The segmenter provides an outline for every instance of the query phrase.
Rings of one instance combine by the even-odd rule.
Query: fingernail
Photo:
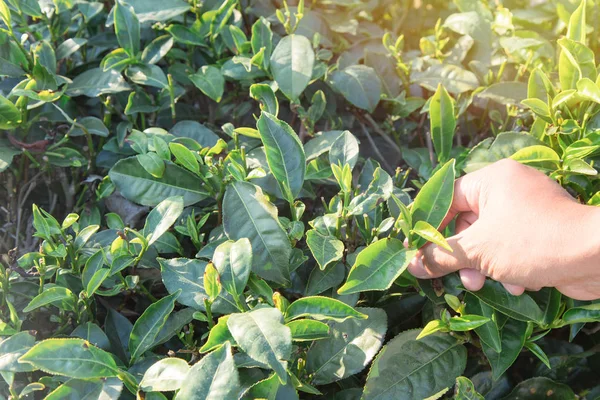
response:
[[[430,276],[424,266],[422,257],[415,257],[411,262],[409,266],[409,272],[415,277],[419,279],[426,279],[430,278]]]

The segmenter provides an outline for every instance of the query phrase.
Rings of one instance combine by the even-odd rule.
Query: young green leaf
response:
[[[208,297],[208,301],[212,303],[218,297],[221,292],[222,288],[218,271],[215,267],[212,262],[209,262],[206,267],[204,273],[204,284],[206,293]]]
[[[144,170],[150,174],[154,177],[159,179],[163,177],[165,169],[165,164],[163,160],[159,155],[155,153],[149,152],[150,153],[140,154],[136,155],[137,160]]]
[[[272,89],[270,85],[264,84],[254,84],[250,86],[250,96],[255,100],[259,101],[261,110],[267,112],[277,118],[279,111],[279,104],[276,96]]]
[[[202,354],[203,353],[209,352],[221,346],[227,342],[229,342],[233,345],[237,344],[236,343],[229,330],[227,323],[229,315],[224,316],[220,317],[216,325],[210,330],[208,338],[206,342],[199,350]]]
[[[455,331],[469,331],[478,328],[487,323],[491,321],[489,318],[477,315],[464,315],[460,316],[453,316],[448,322],[448,326],[450,330]]]
[[[456,121],[454,109],[454,101],[443,86],[440,84],[430,102],[429,112],[430,114],[430,127],[433,144],[440,163],[445,163],[449,158],[452,147],[454,135],[456,127]]]
[[[425,221],[420,220],[416,223],[413,228],[411,232],[434,244],[435,244],[451,252],[452,252],[452,248],[451,248],[442,234],[435,228],[431,225]]]
[[[329,151],[329,160],[330,164],[338,165],[344,167],[347,163],[350,167],[351,171],[358,161],[359,151],[359,143],[355,136],[350,131],[344,131],[334,140]]]
[[[310,341],[322,339],[329,337],[329,326],[322,322],[306,319],[290,321],[285,325],[290,328],[293,341]]]
[[[416,338],[416,340],[419,340],[436,332],[438,332],[443,329],[448,330],[448,327],[440,320],[436,319],[428,322]]]
[[[538,344],[531,342],[527,341],[524,346],[529,350],[541,361],[546,365],[548,369],[552,370],[552,367],[548,358],[548,357]]]
[[[574,324],[581,323],[596,322],[600,321],[600,303],[594,303],[596,304],[582,305],[584,306],[574,307],[569,309],[563,314],[562,319],[565,324]]]
[[[169,293],[175,293],[181,289],[181,294],[177,299],[178,303],[191,307],[197,310],[205,310],[204,300],[209,297],[206,291],[204,281],[204,273],[207,265],[206,261],[182,258],[166,259],[159,258],[158,261],[161,265],[162,279]],[[238,311],[236,303],[230,295],[222,291],[211,307],[212,311],[218,313],[229,313]]]
[[[0,129],[9,130],[15,129],[22,122],[22,118],[21,113],[17,107],[10,101],[4,97],[0,95]]]
[[[298,299],[291,304],[287,309],[284,320],[289,321],[303,317],[310,317],[321,320],[332,320],[341,322],[349,318],[356,318],[363,319],[368,317],[364,314],[359,312],[341,301],[331,298],[320,296],[312,296]]]
[[[141,57],[141,61],[146,64],[156,64],[169,52],[173,45],[173,38],[169,35],[163,35],[156,38],[148,45],[144,49]]]
[[[171,142],[168,147],[175,158],[176,162],[188,170],[197,174],[201,173],[199,163],[192,151],[180,143]]]
[[[502,346],[501,342],[500,333],[496,320],[497,320],[496,314],[494,309],[471,294],[467,293],[464,298],[465,308],[466,312],[473,315],[478,315],[489,318],[491,321],[479,327],[475,328],[475,332],[482,342],[483,342],[490,348],[498,353],[502,350]]]
[[[227,241],[219,245],[215,250],[212,260],[218,271],[223,288],[233,296],[239,296],[243,294],[250,275],[252,264],[252,248],[250,242],[247,238],[241,238],[237,242],[231,241]]]
[[[414,225],[419,221],[425,221],[438,230],[451,205],[454,193],[455,167],[455,160],[450,160],[439,169],[425,184],[418,193],[411,208],[411,214]],[[413,244],[416,248],[421,247],[426,241],[422,239]]]

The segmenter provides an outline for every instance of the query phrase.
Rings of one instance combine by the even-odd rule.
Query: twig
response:
[[[435,167],[436,163],[435,159],[435,155],[432,142],[431,135],[430,135],[428,130],[425,130],[425,137],[429,154],[430,160],[433,167]]]
[[[370,144],[373,149],[373,150],[389,172],[394,170],[384,157],[379,150],[378,147],[374,141],[367,128],[362,121],[358,120],[359,123]]]
[[[37,179],[45,172],[40,171],[30,180],[22,187],[18,197],[17,206],[17,226],[15,238],[15,248],[18,249],[19,245],[19,236],[21,225],[22,209],[23,211],[24,204],[31,192],[37,184]],[[27,190],[24,188],[27,187]]]
[[[364,114],[364,117],[366,121],[370,124],[374,131],[380,135],[388,144],[394,148],[399,155],[400,157],[402,154],[402,152],[395,141],[390,138],[373,119],[370,114]]]

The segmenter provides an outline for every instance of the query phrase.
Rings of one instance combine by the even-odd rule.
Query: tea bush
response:
[[[600,153],[600,79],[594,57],[600,45],[596,26],[600,11],[597,0],[489,0],[312,0],[286,3],[280,0],[52,0],[0,0],[0,172],[0,252],[0,399],[378,399],[600,399],[600,303],[571,300],[550,287],[513,297],[499,283],[488,280],[481,291],[465,291],[456,273],[433,281],[414,279],[405,269],[418,248],[430,241],[444,247],[454,225],[437,232],[452,202],[454,178],[508,157],[544,171],[585,204],[600,204],[596,160]]]

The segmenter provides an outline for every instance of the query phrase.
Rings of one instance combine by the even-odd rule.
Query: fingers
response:
[[[486,277],[482,273],[475,269],[463,269],[459,271],[459,272],[462,283],[465,288],[470,291],[476,291],[480,290],[483,286],[485,282]]]
[[[468,228],[477,221],[478,217],[475,213],[471,212],[464,212],[459,214],[456,220],[455,227],[455,231],[457,234],[462,232]]]
[[[525,288],[522,286],[515,285],[511,284],[503,283],[503,285],[508,292],[515,296],[518,296],[524,293],[525,292]]]
[[[465,236],[464,233],[471,231],[467,230],[452,237],[447,239],[448,243],[454,251],[450,252],[436,245],[428,245],[423,248],[412,261],[408,268],[410,273],[416,277],[422,279],[427,279],[439,277],[465,268],[470,268],[471,262],[465,250],[464,246],[469,240],[469,235]]]

